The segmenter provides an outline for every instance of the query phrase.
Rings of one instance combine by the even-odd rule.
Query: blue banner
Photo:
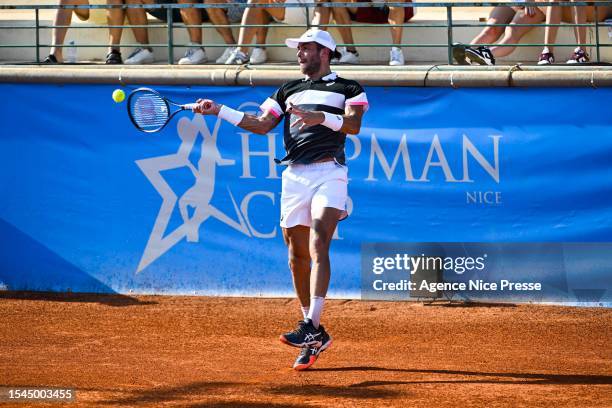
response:
[[[273,157],[283,157],[281,125],[265,136],[251,134],[215,118],[181,112],[160,134],[143,134],[132,127],[124,105],[112,102],[113,85],[34,85],[0,84],[2,98],[0,144],[0,284],[12,290],[37,290],[138,293],[286,296],[294,293],[279,225],[280,177],[283,168],[274,164]],[[331,296],[360,297],[361,244],[371,242],[612,242],[612,117],[609,112],[612,89],[496,89],[376,88],[366,88],[371,105],[358,136],[348,136],[346,151],[349,170],[350,217],[340,224],[333,242]],[[184,103],[206,96],[240,110],[253,112],[275,89],[271,87],[154,87],[170,99]],[[612,265],[583,269],[577,263],[571,273],[587,272],[597,282],[610,282]]]

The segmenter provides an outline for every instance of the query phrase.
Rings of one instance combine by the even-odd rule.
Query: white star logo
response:
[[[250,237],[251,235],[244,217],[228,186],[228,192],[232,201],[237,221],[229,217],[211,204],[215,188],[216,166],[234,165],[235,161],[222,158],[217,145],[217,137],[221,121],[218,119],[211,133],[202,115],[194,115],[193,120],[183,117],[178,121],[177,130],[181,143],[176,153],[137,161],[136,163],[162,198],[162,203],[146,246],[137,269],[137,273],[144,269],[184,238],[189,242],[198,242],[200,225],[211,217]],[[162,171],[188,167],[196,178],[194,184],[179,199],[161,173]],[[199,136],[202,135],[201,155],[197,168],[190,162],[189,156]],[[183,224],[166,234],[170,219],[178,202]],[[188,207],[194,208],[193,215],[189,216]]]

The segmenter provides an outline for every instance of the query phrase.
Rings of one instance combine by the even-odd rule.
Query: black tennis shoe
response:
[[[296,347],[321,347],[324,330],[321,325],[318,329],[314,327],[311,319],[306,318],[302,321],[299,321],[297,328],[290,332],[286,333],[280,335],[280,341],[288,345]]]
[[[320,347],[304,347],[300,352],[293,366],[294,370],[300,371],[305,370],[311,367],[316,361],[320,353],[326,350],[332,343],[332,339],[321,325],[319,329],[322,331],[321,342],[322,343]]]
[[[492,53],[488,47],[480,46],[477,48],[466,47],[465,52],[465,59],[472,65],[476,64],[479,65],[495,65],[495,59]]]
[[[454,60],[460,65],[470,65],[466,58],[465,51],[466,53],[466,46],[460,43],[454,43],[452,46],[452,52]]]
[[[111,51],[107,54],[106,59],[106,64],[114,65],[123,64],[121,53],[116,49],[111,49]]]

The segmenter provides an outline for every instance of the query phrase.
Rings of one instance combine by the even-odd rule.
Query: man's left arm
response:
[[[363,105],[347,105],[345,108],[345,115],[343,115],[343,124],[340,130],[343,133],[357,135],[360,131],[363,115],[365,110]]]

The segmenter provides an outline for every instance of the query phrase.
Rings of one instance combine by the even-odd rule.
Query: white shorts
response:
[[[284,228],[289,228],[299,225],[311,227],[312,215],[312,210],[329,207],[342,210],[339,220],[345,219],[348,215],[346,209],[348,177],[348,168],[333,161],[319,163],[307,164],[293,164],[283,171],[282,178],[281,211],[280,225]]]

